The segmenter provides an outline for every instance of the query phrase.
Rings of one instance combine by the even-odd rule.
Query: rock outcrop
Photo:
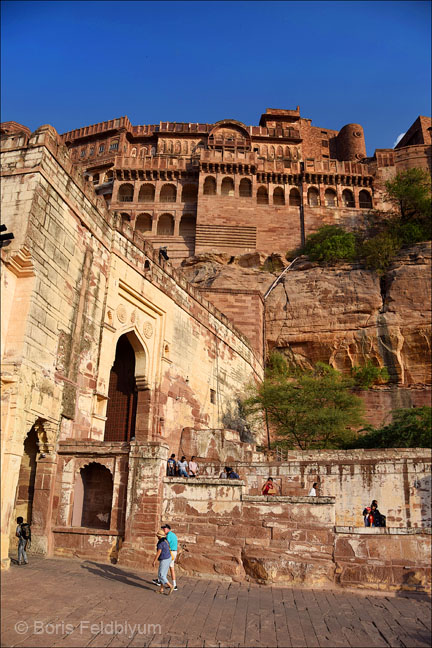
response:
[[[422,243],[401,252],[383,278],[357,264],[340,264],[330,267],[322,267],[302,257],[281,279],[266,298],[265,316],[267,349],[278,349],[298,365],[308,367],[319,361],[323,361],[346,373],[355,365],[364,365],[367,359],[387,368],[390,378],[389,383],[364,394],[370,420],[375,423],[383,421],[391,409],[430,403],[431,302],[431,243]],[[266,266],[275,267],[263,255],[255,254],[257,267],[251,267],[251,254],[244,263],[242,257],[232,257],[223,261],[219,254],[217,264],[210,258],[195,257],[182,269],[186,276],[196,287],[203,289],[259,290],[263,296],[283,269],[283,260],[279,257],[276,273],[265,271]]]

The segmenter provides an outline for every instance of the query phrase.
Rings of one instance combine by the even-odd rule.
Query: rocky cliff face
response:
[[[347,373],[353,365],[363,365],[368,358],[387,368],[390,376],[390,383],[364,393],[369,419],[376,424],[383,421],[392,409],[414,405],[430,404],[431,302],[431,243],[423,243],[401,252],[387,273],[380,279],[375,273],[351,264],[342,264],[332,267],[321,267],[301,257],[266,297],[266,336],[268,348],[281,350],[299,365],[309,366],[319,360]],[[287,262],[276,256],[270,257],[257,253],[235,258],[220,254],[204,255],[188,259],[182,270],[190,282],[200,288],[257,289],[264,295]],[[273,273],[265,270],[266,266],[278,270]]]

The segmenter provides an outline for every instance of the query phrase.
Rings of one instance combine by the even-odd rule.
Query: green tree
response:
[[[394,179],[386,183],[387,198],[399,208],[403,222],[416,220],[421,221],[426,220],[430,221],[431,213],[431,176],[425,171],[418,168],[412,168],[405,171],[398,173]]]
[[[379,367],[373,364],[371,360],[367,358],[365,365],[361,366],[354,365],[351,369],[351,375],[354,380],[354,385],[359,388],[368,389],[374,384],[382,382],[387,382],[389,379],[389,375],[386,367]]]
[[[365,239],[360,246],[360,255],[366,268],[373,270],[379,275],[385,274],[397,253],[400,249],[401,243],[398,237],[387,229],[370,238]]]
[[[393,414],[393,420],[390,424],[376,428],[370,426],[366,428],[367,433],[359,436],[354,442],[350,442],[347,447],[356,448],[413,448],[417,447],[428,448],[432,448],[431,437],[432,408],[426,406],[422,407],[396,410]]]
[[[347,232],[340,227],[335,225],[327,225],[322,227],[315,233],[308,236],[304,248],[304,253],[308,255],[311,260],[331,264],[342,260],[349,261],[354,261],[356,254],[356,238],[353,233]]]
[[[351,392],[352,380],[344,377],[337,371],[322,363],[317,363],[314,369],[309,371],[289,368],[285,360],[273,353],[262,384],[252,387],[249,397],[244,402],[245,410],[249,416],[266,416],[279,441],[288,447],[302,449],[340,447],[354,437],[352,429],[364,423],[363,418],[363,402]]]

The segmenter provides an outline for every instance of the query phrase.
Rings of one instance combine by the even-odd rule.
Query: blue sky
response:
[[[393,146],[398,135],[406,130],[419,114],[430,115],[431,3],[419,1],[319,2],[204,2],[86,1],[69,2],[2,1],[1,121],[15,120],[33,129],[48,122],[61,132],[127,114],[133,124],[157,123],[162,120],[209,123],[231,117],[247,124],[258,124],[260,115],[267,107],[291,109],[300,104],[301,116],[311,118],[314,125],[339,130],[345,123],[360,123],[364,127],[368,154],[377,148]]]

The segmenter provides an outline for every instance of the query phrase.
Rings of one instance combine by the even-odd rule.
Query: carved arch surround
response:
[[[243,123],[236,120],[227,119],[216,122],[214,125],[208,136],[208,144],[211,146],[215,138],[221,137],[225,139],[227,137],[232,134],[232,136],[236,139],[244,140],[246,147],[250,149],[251,145],[251,139],[247,127]]]
[[[115,359],[117,346],[119,339],[125,334],[134,351],[135,355],[135,378],[146,378],[146,372],[148,367],[149,349],[145,341],[144,335],[140,333],[137,326],[126,326],[121,328],[117,329],[115,336],[112,352],[112,361],[109,367],[113,366]]]

